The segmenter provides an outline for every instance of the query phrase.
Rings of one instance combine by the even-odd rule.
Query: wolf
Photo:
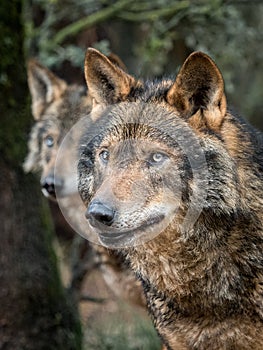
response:
[[[149,311],[158,332],[168,350],[261,350],[263,346],[263,136],[243,119],[231,113],[227,105],[222,74],[213,60],[203,52],[194,52],[186,59],[175,79],[139,80],[115,67],[103,54],[92,48],[88,48],[85,60],[85,76],[88,88],[93,100],[92,110],[98,121],[91,130],[86,130],[81,138],[78,168],[79,193],[86,207],[87,231],[97,234],[102,245],[119,250],[142,283]]]
[[[66,182],[71,180],[62,174],[55,178],[54,171],[56,156],[60,143],[67,131],[74,123],[81,113],[89,113],[90,109],[90,102],[85,87],[78,85],[69,85],[63,80],[58,77],[45,67],[32,58],[28,63],[28,83],[32,99],[32,112],[35,122],[32,128],[28,145],[29,152],[23,165],[25,172],[41,172],[41,177],[40,181],[43,194],[51,200],[56,200],[55,184],[56,190],[65,196],[70,194],[71,185]]]
[[[40,185],[43,193],[52,203],[53,214],[55,209],[54,220],[59,221],[59,238],[62,238],[62,246],[67,232],[66,243],[67,248],[70,241],[80,238],[73,230],[69,231],[67,223],[62,220],[63,218],[57,204],[58,197],[69,214],[70,222],[74,228],[81,229],[81,223],[78,205],[78,194],[71,177],[71,168],[74,160],[71,149],[66,149],[59,167],[55,167],[56,159],[64,137],[72,126],[83,116],[87,116],[91,109],[92,101],[86,86],[69,84],[64,80],[60,78],[36,60],[31,58],[28,63],[28,84],[32,100],[32,112],[35,122],[31,130],[28,145],[28,154],[24,163],[24,172],[40,172]],[[116,296],[129,302],[145,308],[145,301],[141,287],[131,271],[125,266],[119,256],[99,246],[89,244],[84,238],[79,244],[74,243],[80,251],[74,253],[78,258],[73,267],[73,277],[71,272],[66,272],[69,276],[65,282],[72,290],[79,289],[82,282],[89,269],[99,266],[106,283]],[[125,70],[125,66],[118,56],[112,53],[108,56],[111,62]]]

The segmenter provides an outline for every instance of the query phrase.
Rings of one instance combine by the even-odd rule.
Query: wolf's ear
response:
[[[194,52],[187,58],[179,72],[174,84],[167,93],[167,100],[169,104],[175,107],[183,117],[188,118],[195,114],[199,109],[210,126],[218,127],[221,123],[226,112],[226,99],[224,93],[224,84],[222,76],[216,65],[209,56],[201,52]]]
[[[28,79],[28,84],[32,99],[32,113],[36,121],[37,120],[41,119],[41,115],[45,107],[49,104],[56,99],[60,97],[65,90],[67,86],[66,82],[58,77],[34,59],[28,61],[27,69]]]
[[[85,76],[89,92],[92,97],[95,101],[95,103],[102,104],[110,104],[122,101],[127,97],[132,87],[135,83],[135,79],[126,73],[120,68],[119,64],[117,65],[111,62],[110,59],[105,56],[95,49],[89,48],[87,51],[85,59]]]

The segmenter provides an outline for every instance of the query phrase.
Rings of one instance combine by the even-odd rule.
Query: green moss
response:
[[[7,222],[2,231],[3,240],[6,244],[9,250],[4,252],[2,271],[1,275],[8,293],[6,298],[0,300],[5,307],[1,316],[9,320],[5,331],[9,336],[9,349],[44,350],[81,350],[81,328],[76,309],[72,301],[63,289],[58,271],[56,258],[52,246],[53,229],[47,205],[39,191],[39,183],[33,175],[24,175],[21,166],[27,150],[27,137],[32,120],[29,104],[29,97],[23,48],[24,35],[22,21],[22,0],[0,1],[0,45],[1,49],[0,66],[0,103],[1,117],[0,138],[1,170],[5,169],[6,179],[2,179],[3,202],[4,210],[9,216],[4,218]]]
[[[36,348],[41,349],[45,349],[46,344],[48,344],[48,350],[81,350],[82,338],[82,331],[77,308],[71,296],[67,294],[66,290],[63,288],[57,266],[57,259],[53,247],[53,224],[50,217],[49,208],[47,202],[40,193],[38,180],[33,174],[26,175],[21,171],[17,171],[18,179],[18,187],[13,190],[16,194],[16,200],[14,211],[23,214],[22,220],[26,234],[22,245],[14,256],[14,262],[19,270],[17,274],[19,276],[16,280],[17,286],[16,290],[19,294],[19,300],[21,300],[21,304],[19,308],[22,312],[17,320],[19,329],[22,325],[28,328],[26,335],[30,337],[30,342],[37,345]]]
[[[118,314],[106,314],[102,319],[95,322],[89,323],[85,331],[84,350],[94,349],[99,350],[160,350],[161,346],[161,342],[156,332],[150,319],[144,317],[127,305],[122,305]]]
[[[43,245],[44,244],[47,250],[50,272],[50,282],[47,288],[46,292],[48,296],[48,307],[44,307],[45,313],[50,311],[53,313],[46,316],[54,321],[50,326],[51,328],[56,327],[57,329],[57,335],[56,340],[52,346],[51,344],[49,350],[65,350],[65,343],[67,349],[82,350],[82,330],[77,307],[71,295],[68,295],[64,288],[63,288],[57,265],[57,258],[53,249],[53,223],[50,217],[49,208],[46,200],[42,197],[41,210],[41,219],[45,232]],[[46,333],[48,335],[48,329]]]

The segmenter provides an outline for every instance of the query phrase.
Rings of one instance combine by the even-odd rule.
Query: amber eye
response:
[[[103,163],[107,163],[109,159],[109,152],[108,150],[104,150],[100,152],[99,155],[99,156]]]
[[[45,145],[50,148],[53,147],[54,143],[54,138],[50,135],[48,135],[44,140]]]
[[[168,156],[166,154],[159,152],[155,152],[154,154],[153,152],[149,158],[148,163],[153,166],[156,165],[161,165],[167,158],[168,160]]]

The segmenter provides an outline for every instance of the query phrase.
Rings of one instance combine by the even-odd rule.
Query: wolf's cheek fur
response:
[[[95,188],[94,183],[95,175],[93,166],[90,166],[89,159],[87,162],[86,158],[81,158],[78,164],[78,188],[81,198],[86,206],[88,205],[88,204],[95,192]]]
[[[169,216],[173,215],[180,204],[182,195],[182,183],[178,169],[178,166],[165,167],[154,171],[140,165],[129,167],[124,169],[118,168],[107,169],[110,173],[110,177],[103,172],[98,163],[94,163],[94,170],[84,162],[80,161],[79,166],[79,190],[84,203],[88,206],[89,202],[102,203],[109,208],[113,208],[115,212],[115,216],[110,228],[118,232],[123,232],[140,228],[155,223],[162,221],[163,218],[168,219]],[[173,181],[167,174],[173,171]]]
[[[40,146],[39,142],[38,137],[39,132],[37,127],[33,127],[31,131],[30,136],[28,143],[28,149],[30,150],[23,164],[23,168],[26,173],[32,172],[36,172],[42,169],[40,164],[41,160],[40,151]]]

